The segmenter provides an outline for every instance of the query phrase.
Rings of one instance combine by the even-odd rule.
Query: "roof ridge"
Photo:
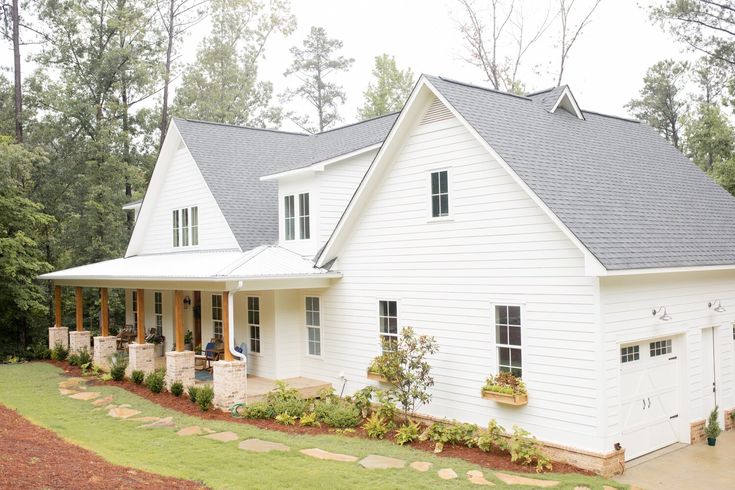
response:
[[[524,100],[532,101],[533,99],[527,96],[515,94],[487,87],[472,84],[441,76],[436,78],[438,78],[449,83],[452,83],[472,88],[474,88],[502,95],[510,96]]]
[[[300,136],[304,136],[308,137],[313,135],[310,134],[269,128],[261,128],[224,123],[212,121],[208,121],[186,118],[182,118],[174,117],[173,120],[181,120],[189,122],[202,124],[215,125],[240,129],[249,130],[261,131],[285,134]]]
[[[331,132],[351,127],[365,123],[382,118],[392,116],[400,113],[402,111],[394,111],[389,113],[378,116],[376,116],[360,121],[358,121],[338,127],[329,129],[316,133],[309,135],[310,136],[317,136]]]
[[[582,113],[587,113],[597,115],[603,117],[611,118],[633,123],[640,124],[641,122],[640,120],[609,114],[593,111],[583,109],[579,108]]]
[[[557,86],[555,86],[549,88],[532,92],[525,94],[526,97],[531,97],[543,94],[549,92],[550,92],[557,88]]]

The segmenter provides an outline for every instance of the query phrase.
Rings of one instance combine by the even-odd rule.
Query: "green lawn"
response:
[[[17,411],[32,422],[53,431],[65,439],[97,453],[112,463],[166,475],[199,481],[212,488],[395,488],[474,487],[465,478],[466,471],[480,468],[462,460],[436,457],[432,454],[398,446],[385,441],[366,440],[335,435],[311,436],[295,436],[232,422],[208,421],[184,415],[157,405],[120,388],[109,386],[89,387],[105,395],[112,394],[117,405],[125,403],[142,412],[140,416],[174,416],[178,428],[197,425],[220,431],[233,431],[242,439],[254,438],[283,443],[291,447],[289,453],[252,453],[239,450],[236,442],[223,443],[195,437],[180,437],[171,429],[139,429],[140,422],[114,419],[106,415],[106,410],[94,410],[90,402],[70,399],[59,394],[58,384],[63,378],[60,370],[46,363],[31,363],[15,365],[0,365],[0,403]],[[356,464],[314,460],[299,453],[299,449],[312,447],[362,457],[372,453],[414,461],[428,461],[434,463],[433,471],[421,473],[409,468],[389,470],[365,470]],[[621,489],[620,484],[598,478],[575,475],[547,474],[537,477],[562,481],[557,488],[573,489],[576,485],[586,485],[594,489],[601,489],[604,483]],[[435,475],[438,468],[453,468],[459,476],[458,480],[442,481]],[[508,488],[493,476],[491,471],[483,469],[486,479],[496,482],[497,488]]]

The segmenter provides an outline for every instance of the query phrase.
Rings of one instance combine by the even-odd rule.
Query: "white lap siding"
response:
[[[733,335],[732,324],[735,319],[735,271],[714,271],[694,273],[677,273],[601,278],[601,292],[603,317],[605,378],[607,409],[606,432],[608,443],[612,444],[619,439],[622,424],[620,370],[620,344],[638,342],[642,349],[649,349],[648,339],[661,338],[675,338],[678,342],[679,352],[674,352],[679,358],[682,380],[680,391],[679,437],[682,442],[689,442],[689,424],[693,421],[705,419],[714,405],[712,397],[705,391],[711,391],[708,379],[712,365],[704,366],[702,349],[712,350],[711,342],[702,346],[702,328],[717,327],[715,340],[717,381],[717,401],[721,410],[735,407],[735,372],[733,356]],[[652,315],[652,309],[664,305],[672,320],[662,321]],[[707,305],[717,298],[727,311],[717,313]]]
[[[415,127],[385,173],[339,253],[335,268],[345,276],[322,294],[325,361],[304,363],[305,375],[329,379],[339,386],[339,374],[345,372],[348,393],[367,384],[365,371],[372,358],[379,353],[378,302],[381,298],[398,301],[399,326],[413,326],[419,334],[434,335],[441,351],[431,360],[435,382],[432,404],[420,411],[433,416],[454,418],[484,425],[493,417],[509,429],[515,423],[533,432],[539,439],[600,451],[599,386],[601,369],[599,363],[597,279],[584,276],[584,256],[457,120],[450,118]],[[521,304],[523,308],[523,374],[529,390],[529,404],[523,407],[507,407],[479,397],[485,377],[498,371],[493,316],[493,304]],[[429,217],[429,170],[448,169],[450,173],[450,221],[431,221]]]

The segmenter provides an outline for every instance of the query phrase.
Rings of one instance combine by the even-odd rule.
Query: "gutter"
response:
[[[227,347],[232,355],[236,358],[242,361],[245,361],[245,405],[247,405],[247,373],[248,365],[246,355],[235,350],[234,337],[234,294],[243,289],[244,285],[243,281],[239,281],[237,287],[227,292],[228,296],[228,343]]]

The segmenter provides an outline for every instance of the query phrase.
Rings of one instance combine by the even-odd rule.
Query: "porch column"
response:
[[[246,397],[247,381],[247,364],[245,360],[235,360],[230,350],[230,305],[228,292],[224,290],[222,294],[223,302],[223,340],[225,345],[224,358],[213,363],[213,377],[214,401],[215,407],[228,411],[234,403],[244,402]]]
[[[222,292],[222,306],[223,332],[224,354],[224,361],[233,361],[234,357],[230,350],[230,330],[229,307],[229,295],[227,291]]]
[[[53,349],[58,346],[67,349],[69,340],[68,333],[68,328],[62,326],[62,307],[61,286],[55,284],[54,289],[54,302],[55,318],[54,325],[49,330],[49,335],[48,339],[49,349]]]
[[[195,359],[193,351],[184,351],[184,344],[183,305],[183,291],[179,290],[175,290],[174,295],[174,319],[176,352],[166,352],[166,373],[165,377],[166,385],[169,389],[174,382],[179,381],[186,387],[193,385],[195,380],[194,370],[195,366]]]
[[[109,336],[109,294],[107,288],[100,288],[100,302],[101,324],[101,336],[105,337]]]
[[[93,363],[101,368],[105,370],[109,370],[109,358],[117,351],[117,337],[109,335],[109,293],[107,288],[100,288],[100,306],[101,332],[100,336],[94,337],[94,342]]]
[[[90,346],[90,332],[84,330],[83,317],[83,291],[82,287],[75,287],[75,302],[76,324],[76,330],[69,333],[69,350],[70,354],[77,354],[84,350],[89,352]]]
[[[144,302],[144,289],[137,289],[136,296],[137,294],[137,343],[141,344],[145,343],[145,326],[144,322],[145,317]]]

